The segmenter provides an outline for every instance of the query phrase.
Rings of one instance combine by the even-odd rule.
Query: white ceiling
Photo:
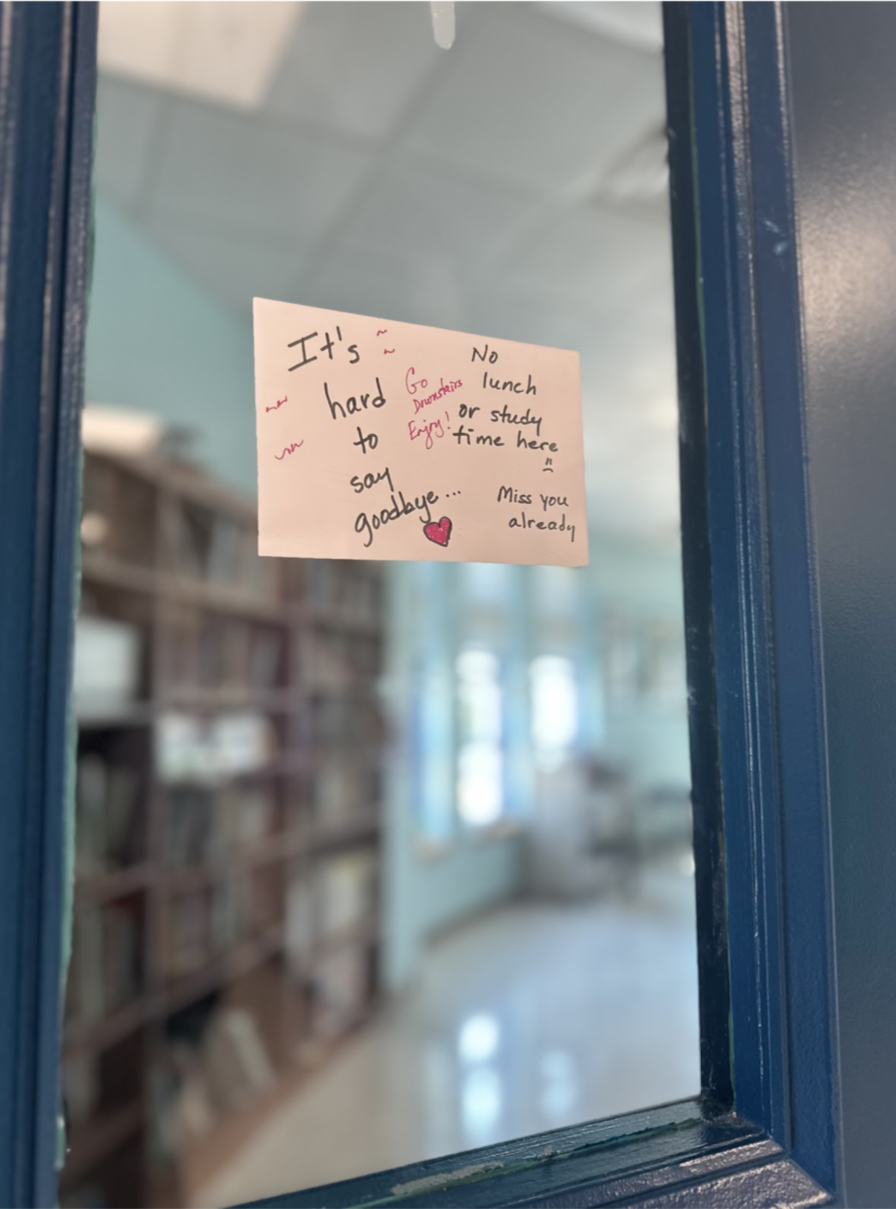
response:
[[[113,5],[116,15],[104,42],[102,5],[97,186],[128,212],[147,234],[248,323],[253,294],[580,350],[582,360],[589,503],[596,525],[620,533],[672,537],[678,526],[677,442],[669,222],[662,186],[664,103],[658,3],[459,3],[454,48],[440,51],[433,38],[428,5],[419,1],[292,4],[292,20],[275,19],[284,44],[274,57],[261,34],[264,73],[255,68],[251,87],[227,96],[227,72],[204,69],[197,85],[190,84],[190,64],[223,45],[198,24],[177,34],[180,67],[167,84],[137,82],[122,10],[134,9],[132,43],[140,42],[139,4]],[[149,74],[164,81],[157,52]]]

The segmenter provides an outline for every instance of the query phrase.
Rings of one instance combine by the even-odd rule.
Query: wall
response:
[[[248,325],[238,320],[146,237],[117,208],[100,195],[96,204],[96,243],[86,350],[86,397],[89,402],[149,412],[198,435],[191,452],[199,462],[230,485],[254,495],[256,489],[252,339]]]
[[[415,809],[413,775],[413,703],[410,690],[415,654],[421,641],[444,639],[448,628],[440,615],[452,598],[450,586],[440,581],[454,576],[439,576],[439,590],[421,600],[420,585],[408,563],[390,565],[388,617],[389,621],[388,662],[385,692],[392,721],[393,746],[390,755],[386,793],[384,904],[384,977],[387,988],[397,992],[415,977],[426,938],[516,894],[522,886],[523,866],[519,835],[477,839],[456,831],[449,845],[435,859],[421,856]],[[453,763],[445,768],[446,792],[453,792]]]
[[[676,544],[655,545],[621,541],[617,538],[595,535],[591,543],[590,588],[593,614],[599,626],[610,610],[622,612],[644,622],[660,619],[683,626],[680,550]],[[626,766],[635,785],[641,788],[690,787],[688,722],[685,702],[677,709],[654,705],[639,698],[623,704],[607,703],[604,721],[603,753]]]

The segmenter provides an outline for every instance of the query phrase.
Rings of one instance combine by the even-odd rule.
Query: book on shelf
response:
[[[83,478],[82,536],[85,546],[121,561],[146,565],[152,562],[155,551],[155,513],[153,488],[127,469],[103,458],[94,457],[87,454]]]
[[[97,1024],[110,1013],[135,1001],[141,990],[140,964],[142,931],[139,913],[133,905],[106,904],[102,906],[92,906],[76,913],[73,923],[73,948],[67,991],[66,1011],[68,1022],[82,1026]]]
[[[329,697],[318,700],[309,712],[310,741],[331,748],[341,748],[348,759],[361,747],[369,747],[382,740],[384,731],[382,719],[378,710],[372,702],[357,698]]]
[[[247,922],[252,933],[261,933],[283,919],[283,875],[282,866],[278,863],[262,865],[248,874],[246,880]]]
[[[246,933],[247,906],[246,899],[246,889],[241,879],[228,879],[213,886],[211,891],[210,906],[210,929],[209,940],[211,952],[215,954],[226,952],[236,946]]]
[[[236,796],[238,804],[237,809],[235,835],[235,846],[241,848],[249,847],[274,834],[276,822],[276,801],[272,787],[264,785],[254,785],[241,783]]]
[[[370,918],[373,914],[376,903],[376,879],[378,862],[376,853],[366,851],[348,853],[330,858],[320,864],[314,873],[316,922],[320,938],[325,939],[334,936]]]
[[[109,758],[94,751],[81,752],[78,757],[76,787],[76,874],[83,877],[124,866],[136,859],[139,791],[140,787],[138,772],[133,765]]]
[[[256,626],[252,635],[251,648],[246,679],[252,687],[263,690],[273,690],[282,686],[285,671],[286,659],[285,640],[283,632],[276,628]]]
[[[241,539],[241,526],[237,521],[218,515],[213,519],[205,569],[205,573],[209,579],[219,582],[232,582],[239,579]]]
[[[108,1012],[124,1006],[136,1000],[140,987],[141,932],[135,911],[124,906],[110,905],[103,908],[103,976],[105,1007]]]
[[[355,1024],[362,1016],[369,999],[371,988],[369,982],[369,957],[365,950],[345,948],[326,955],[317,960],[312,978],[313,998],[312,1020],[315,1033],[322,1038],[335,1038]]]
[[[192,891],[173,895],[165,906],[165,926],[163,930],[162,961],[163,972],[170,979],[188,974],[205,964],[211,955],[210,912],[209,895],[204,891]]]
[[[97,1055],[88,1053],[72,1055],[64,1061],[61,1072],[63,1101],[65,1105],[67,1120],[70,1125],[76,1127],[87,1121],[95,1114],[101,1095],[99,1061]]]
[[[204,578],[208,575],[214,527],[214,514],[207,509],[191,501],[180,501],[174,514],[173,561],[175,572],[196,578]]]
[[[314,925],[312,888],[304,870],[299,870],[289,880],[286,891],[285,912],[285,948],[289,967],[294,975],[299,975],[304,968],[313,948],[314,940]]]
[[[166,831],[166,859],[169,866],[176,868],[203,863],[213,855],[213,838],[215,830],[213,820],[214,807],[212,790],[187,783],[173,786],[169,792],[169,807]]]
[[[246,1009],[223,1007],[214,1017],[206,1035],[202,1049],[202,1059],[207,1081],[214,1099],[231,1110],[237,1110],[271,1087],[275,1081],[274,1069],[256,1023]]]

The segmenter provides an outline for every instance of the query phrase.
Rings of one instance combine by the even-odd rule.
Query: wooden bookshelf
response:
[[[258,559],[255,506],[184,464],[87,452],[84,477],[82,599],[76,657],[76,708],[79,724],[74,946],[68,986],[63,1070],[70,1150],[61,1178],[61,1205],[183,1205],[346,1036],[369,1016],[377,1000],[380,929],[380,830],[384,730],[377,692],[383,657],[383,584],[379,564]]]

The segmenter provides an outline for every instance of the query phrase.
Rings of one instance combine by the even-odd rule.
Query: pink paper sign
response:
[[[465,561],[574,566],[587,565],[588,555],[578,353],[255,298],[254,319],[259,503],[259,553],[268,556],[364,559]]]

